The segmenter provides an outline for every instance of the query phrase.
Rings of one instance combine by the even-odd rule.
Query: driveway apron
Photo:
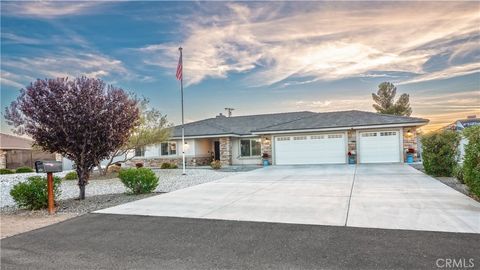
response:
[[[238,174],[215,181],[98,211],[97,213],[196,218],[211,219],[342,226],[378,228],[480,233],[480,207],[479,203],[405,164],[371,164],[366,165],[316,165],[294,166],[273,166]]]

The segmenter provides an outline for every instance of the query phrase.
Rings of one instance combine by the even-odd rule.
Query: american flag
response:
[[[183,73],[182,69],[183,71],[182,55],[182,51],[180,47],[180,55],[178,64],[176,73],[176,77],[178,80],[182,80]]]

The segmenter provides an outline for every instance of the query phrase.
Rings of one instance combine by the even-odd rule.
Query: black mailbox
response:
[[[37,173],[49,173],[60,172],[63,170],[62,167],[62,162],[58,161],[52,161],[45,160],[41,161],[36,161],[35,164],[35,168]]]

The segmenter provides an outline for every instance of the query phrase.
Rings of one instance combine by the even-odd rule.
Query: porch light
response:
[[[406,131],[408,132],[406,133],[407,137],[412,137],[413,135],[412,131],[410,129]]]
[[[270,139],[266,137],[264,139],[264,143],[268,145],[270,144]]]
[[[184,152],[187,152],[189,148],[189,146],[187,142],[186,141],[183,147]]]

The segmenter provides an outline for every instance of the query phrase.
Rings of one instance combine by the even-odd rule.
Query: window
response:
[[[243,157],[247,157],[260,156],[261,150],[261,146],[260,139],[242,139],[240,142],[240,156]]]
[[[296,136],[292,138],[295,140],[305,140],[308,138],[305,136]]]
[[[328,135],[328,137],[329,139],[334,138],[340,138],[344,137],[340,134],[330,134],[332,135]]]
[[[380,136],[396,136],[396,132],[380,132]]]
[[[360,136],[365,137],[373,137],[377,136],[377,133],[375,132],[371,132],[369,133],[362,133],[362,135]]]
[[[135,156],[137,157],[141,157],[145,156],[145,147],[138,147],[136,148],[135,149]]]
[[[290,139],[290,137],[277,137],[277,141],[289,141]]]
[[[161,143],[161,154],[162,156],[171,155],[176,155],[176,143],[174,142],[170,142],[166,143]]]
[[[323,139],[324,139],[324,136],[322,135],[312,135],[311,138],[312,140]]]

